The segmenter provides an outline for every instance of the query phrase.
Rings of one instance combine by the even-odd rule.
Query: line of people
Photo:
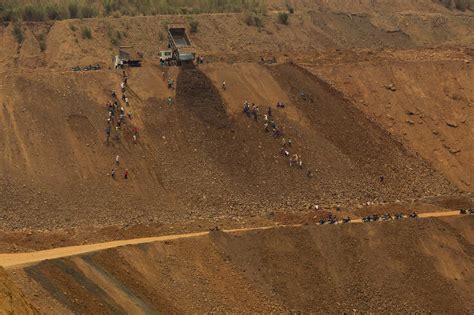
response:
[[[163,71],[162,73],[162,77],[164,81],[167,81],[167,86],[169,90],[173,90],[175,87],[175,81],[169,77],[168,78],[166,72]],[[167,97],[167,102],[169,106],[173,105],[173,99],[171,95]]]
[[[263,113],[263,125],[265,132],[269,133],[271,132],[273,137],[277,139],[281,139],[281,143],[280,154],[288,159],[289,165],[291,167],[296,166],[303,170],[303,161],[301,155],[295,154],[297,153],[291,154],[290,152],[293,148],[293,144],[291,139],[285,139],[284,134],[284,130],[283,126],[277,125],[273,116],[272,109],[270,105],[265,115]],[[261,115],[259,106],[253,103],[251,104],[246,100],[243,105],[243,109],[242,111],[247,117],[251,118],[258,123]],[[277,108],[283,108],[285,107],[284,103],[279,101],[277,104]],[[312,171],[308,170],[308,177],[311,177],[311,172]]]
[[[127,118],[131,121],[133,116],[128,97],[127,97],[126,93],[128,86],[128,77],[125,70],[123,70],[123,79],[120,85],[121,95],[122,93],[121,100],[125,105],[126,109],[122,106],[119,100],[115,88],[111,93],[111,100],[107,102],[106,106],[108,114],[106,132],[106,142],[109,143],[112,131],[114,129],[114,140],[120,141],[121,137],[121,132],[127,122]],[[120,165],[120,156],[116,154],[115,161],[115,166],[111,172],[111,177],[116,180],[116,169],[118,169]],[[132,134],[132,139],[135,144],[138,140],[138,129],[134,126]],[[123,177],[126,181],[129,177],[129,170],[124,168]]]

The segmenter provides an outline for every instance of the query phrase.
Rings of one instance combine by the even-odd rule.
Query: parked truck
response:
[[[121,68],[125,66],[136,67],[140,67],[142,63],[143,57],[143,53],[134,50],[133,47],[129,46],[120,46],[119,48],[118,55],[115,56],[115,68]]]
[[[172,58],[176,63],[178,65],[194,63],[193,62],[195,58],[196,54],[191,41],[187,35],[185,26],[180,24],[172,24],[168,26],[168,46],[172,53]]]

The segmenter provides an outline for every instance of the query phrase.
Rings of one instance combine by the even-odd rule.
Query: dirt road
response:
[[[128,245],[142,244],[154,242],[159,242],[204,236],[210,232],[201,232],[182,234],[168,235],[153,237],[124,240],[107,242],[87,245],[71,246],[27,253],[9,254],[0,254],[0,266],[7,268],[15,268],[37,263],[42,261],[78,255]],[[296,225],[280,225],[249,228],[222,230],[227,233],[237,233],[249,231],[262,230],[294,226],[300,226],[301,224]],[[441,217],[454,216],[459,215],[459,211],[447,211],[443,212],[436,212],[419,214],[419,218]],[[362,219],[354,219],[350,223],[362,223]]]

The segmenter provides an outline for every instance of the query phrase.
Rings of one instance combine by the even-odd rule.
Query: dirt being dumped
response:
[[[68,252],[62,247],[152,236],[199,232],[200,237],[143,244],[122,242],[128,246],[78,252],[25,262],[29,266],[19,265],[20,256],[0,256],[10,278],[0,275],[0,312],[34,313],[34,308],[47,314],[186,313],[472,313],[473,255],[473,217],[440,218],[444,212],[459,214],[459,208],[474,208],[473,137],[473,12],[451,10],[434,1],[347,1],[269,0],[266,14],[192,14],[199,30],[190,34],[196,53],[206,61],[195,68],[161,66],[158,55],[167,45],[166,24],[191,22],[181,15],[78,19],[32,23],[9,23],[0,27],[0,251],[41,258],[45,249]],[[122,71],[113,70],[110,57],[117,53],[118,44],[130,46],[145,53],[142,68],[126,68],[128,105],[121,98]],[[354,218],[370,214],[436,212],[437,218],[360,224]],[[118,91],[119,108],[123,107],[123,121],[109,125],[107,102],[112,101],[111,90]],[[355,224],[316,226],[316,221],[331,214],[352,217]],[[98,71],[71,71],[74,66],[100,63]],[[259,110],[257,115],[247,115],[242,111],[245,100]],[[176,88],[168,89],[167,78],[176,81]],[[281,20],[293,5],[287,24]],[[238,233],[221,232],[233,228],[244,228]],[[92,35],[87,39],[81,34],[87,27]],[[12,281],[26,293],[24,297],[13,286]],[[16,40],[20,25],[23,43]],[[247,228],[272,226],[258,231]]]
[[[469,44],[466,28],[472,21],[467,13],[460,15],[426,1],[424,5],[397,2],[396,8],[407,11],[400,23],[394,23],[393,8],[385,3],[375,6],[366,1],[349,5],[306,1],[294,3],[304,8],[292,14],[288,25],[278,24],[275,10],[263,18],[264,28],[246,25],[241,14],[196,15],[201,30],[191,36],[198,54],[206,56],[206,63],[182,72],[176,67],[159,67],[156,57],[165,45],[166,36],[147,36],[163,32],[159,25],[176,21],[181,17],[161,17],[73,20],[24,25],[25,42],[19,47],[12,34],[12,25],[1,29],[0,70],[0,120],[0,167],[4,176],[0,177],[0,194],[10,197],[3,200],[1,226],[6,230],[37,229],[41,234],[43,229],[63,230],[74,227],[79,228],[140,225],[171,225],[185,222],[230,220],[239,223],[255,217],[265,218],[276,212],[314,211],[315,206],[329,210],[342,207],[351,212],[367,203],[390,204],[396,202],[409,203],[421,198],[458,195],[457,187],[468,191],[468,185],[457,185],[469,160],[469,147],[460,151],[454,138],[450,136],[441,145],[452,150],[450,162],[459,156],[464,165],[448,181],[438,172],[452,167],[442,163],[447,154],[439,155],[438,164],[428,165],[424,160],[431,161],[430,145],[401,145],[366,116],[371,113],[357,111],[349,93],[336,93],[332,87],[299,66],[284,64],[291,58],[298,64],[323,65],[330,70],[334,62],[346,63],[344,56],[361,54],[361,61],[369,63],[380,48],[386,52],[383,61],[397,65],[391,49],[418,56],[420,69],[439,54],[448,59],[457,58],[470,67],[468,57],[461,50],[451,54],[447,48],[433,55],[429,45],[447,42],[437,37],[441,31],[451,34],[450,40]],[[110,91],[120,86],[120,73],[109,68],[111,51],[109,34],[126,31],[127,43],[144,51],[146,57],[142,68],[128,70],[132,119],[126,123],[121,141],[105,142],[107,112],[104,105],[110,99]],[[290,152],[303,160],[303,171],[289,165],[289,160],[281,155],[281,141],[263,130],[263,115],[269,106],[273,107],[276,122],[293,142]],[[260,105],[261,115],[256,122],[241,113],[243,100]],[[131,173],[128,180],[110,181],[115,155],[120,155],[123,163],[115,169],[121,180],[126,169]],[[104,65],[101,71],[70,72],[72,65],[98,63]],[[450,19],[450,23],[433,29],[431,18],[425,16],[427,11]],[[459,134],[469,140],[469,116],[457,119]],[[168,90],[162,72],[177,82],[177,90]],[[83,27],[90,27],[94,37],[86,41],[78,32]],[[258,64],[260,57],[280,62],[275,67]],[[46,50],[41,52],[38,41],[41,36],[48,40]],[[277,100],[289,105],[282,111],[275,108]],[[131,130],[139,130],[138,142],[133,142]],[[219,87],[223,79],[229,85],[225,92]],[[350,13],[351,6],[368,14]],[[173,106],[167,106],[168,95],[174,99]],[[271,2],[277,11],[284,4]],[[408,91],[396,99],[401,103]],[[314,177],[306,176],[308,169]]]
[[[197,69],[185,69],[179,73],[176,83],[177,87],[176,96],[176,102],[182,106],[185,111],[189,113],[191,117],[196,116],[211,128],[229,128],[231,125],[225,109],[225,105],[220,96],[219,92],[210,79],[201,71]]]

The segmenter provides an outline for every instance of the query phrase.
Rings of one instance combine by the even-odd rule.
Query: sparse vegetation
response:
[[[108,32],[111,43],[114,46],[118,46],[121,44],[122,36],[121,32],[119,31],[114,32],[113,30],[109,30],[109,32]]]
[[[85,39],[92,39],[92,32],[90,28],[88,27],[83,27],[81,30],[82,38]]]
[[[75,2],[70,2],[68,5],[68,9],[69,15],[71,19],[75,19],[79,17],[79,7],[77,3]]]
[[[289,21],[289,14],[285,12],[279,12],[278,15],[277,19],[278,23],[285,25],[288,25]]]
[[[27,21],[62,20],[63,19],[90,18],[98,16],[111,16],[115,17],[124,16],[146,15],[169,14],[189,14],[208,13],[231,12],[241,12],[248,11],[263,14],[266,10],[266,0],[156,0],[148,0],[144,1],[130,0],[104,0],[100,1],[82,0],[0,0],[0,20],[7,22],[20,20]]]
[[[199,22],[197,20],[193,19],[189,22],[190,26],[191,33],[195,33],[198,32]]]
[[[27,21],[42,21],[46,19],[45,11],[43,7],[37,6],[30,4],[28,5],[27,5],[23,8],[21,16],[22,20]]]
[[[474,10],[474,0],[439,0],[444,6],[450,9],[455,9],[463,11],[470,10]]]
[[[288,1],[286,4],[287,9],[290,14],[293,14],[294,12],[294,8]]]
[[[46,36],[44,34],[40,34],[38,37],[39,46],[42,53],[43,52],[45,51],[47,47],[46,42]]]
[[[249,26],[255,26],[259,27],[259,28],[263,26],[263,16],[255,12],[245,12],[244,15],[244,19],[245,23]]]
[[[18,43],[21,44],[24,40],[24,36],[22,26],[20,22],[14,23],[13,34]]]
[[[48,20],[60,20],[69,18],[69,14],[66,9],[67,8],[61,7],[57,6],[59,5],[53,4],[55,5],[47,5],[45,9],[46,13],[46,16]]]
[[[98,14],[97,10],[93,7],[89,6],[84,6],[82,7],[81,8],[81,18],[91,18],[97,16]]]

